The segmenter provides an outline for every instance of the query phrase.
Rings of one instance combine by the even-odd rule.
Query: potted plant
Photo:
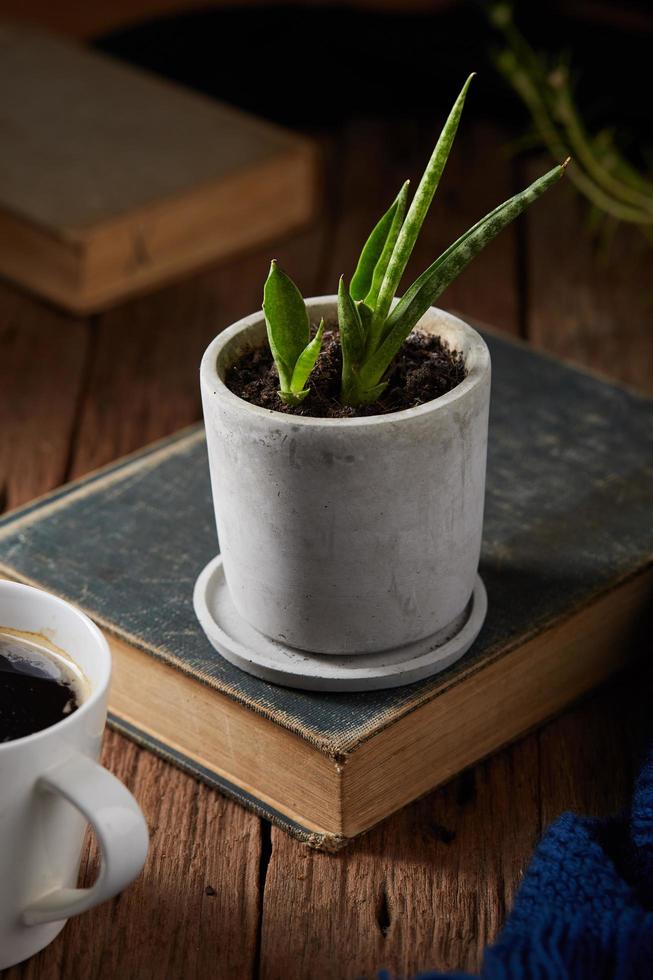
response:
[[[482,337],[465,322],[431,305],[482,248],[562,175],[564,163],[488,214],[455,242],[396,300],[395,294],[447,161],[471,79],[470,75],[452,109],[410,206],[407,183],[370,234],[349,285],[341,278],[337,295],[304,300],[290,278],[273,261],[264,290],[263,310],[234,323],[209,345],[201,364],[201,385],[213,495],[221,553],[201,574],[195,589],[195,610],[212,643],[232,662],[267,679],[300,687],[353,690],[409,683],[447,665],[467,650],[481,627],[487,603],[478,571],[482,529],[491,359]]]

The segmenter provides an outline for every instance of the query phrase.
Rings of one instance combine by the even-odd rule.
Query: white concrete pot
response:
[[[298,417],[254,406],[230,392],[224,382],[227,370],[245,349],[266,343],[263,313],[249,315],[220,334],[208,347],[201,363],[201,385],[214,503],[226,585],[236,611],[249,626],[286,647],[323,654],[350,655],[392,650],[455,629],[469,602],[477,576],[482,530],[490,384],[490,356],[484,340],[466,322],[433,307],[419,322],[419,329],[440,335],[464,355],[468,376],[453,391],[424,405],[388,415],[342,420]],[[336,321],[336,296],[308,299],[311,321]]]

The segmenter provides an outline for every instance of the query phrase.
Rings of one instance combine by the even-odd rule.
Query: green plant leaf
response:
[[[356,303],[356,307],[358,311],[365,339],[367,344],[371,322],[373,315],[373,311],[366,303],[361,301]]]
[[[363,248],[353,277],[350,284],[350,295],[354,301],[362,301],[373,310],[375,305],[379,290],[400,230],[406,211],[408,196],[409,181],[406,181],[391,206],[378,222],[368,238]]]
[[[359,384],[365,390],[380,381],[410,332],[420,318],[450,283],[458,276],[474,257],[512,221],[562,177],[568,161],[561,165],[557,166],[534,182],[527,188],[496,208],[478,222],[445,251],[413,284],[395,307],[387,320],[386,335],[377,351],[365,362],[360,372]]]
[[[468,89],[474,74],[471,74],[467,79],[449,115],[423,175],[400,231],[381,284],[375,308],[371,331],[375,343],[380,342],[384,323],[403,274],[438,185],[449,155],[458,127]],[[375,348],[370,346],[370,352]]]
[[[282,393],[291,391],[291,382],[296,363],[308,343],[310,335],[309,316],[302,296],[295,284],[278,266],[273,259],[265,285],[263,307],[269,344],[278,371]]]
[[[347,404],[347,394],[355,384],[355,377],[365,353],[366,341],[366,335],[360,310],[364,308],[364,304],[356,305],[352,299],[343,277],[340,277],[338,292],[338,318],[342,355],[342,384],[341,395],[345,404]],[[368,314],[363,314],[368,318]]]
[[[325,325],[322,318],[317,332],[315,336],[304,349],[297,360],[294,368],[291,381],[290,390],[294,395],[300,395],[304,398],[308,393],[308,389],[304,390],[304,386],[310,374],[314,367],[320,352]]]

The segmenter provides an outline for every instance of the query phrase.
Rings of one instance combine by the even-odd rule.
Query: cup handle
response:
[[[102,851],[102,864],[97,880],[91,888],[61,888],[47,893],[23,911],[22,918],[25,924],[34,925],[62,920],[86,911],[117,894],[137,876],[144,864],[148,849],[148,831],[142,812],[132,795],[118,779],[96,762],[83,755],[77,753],[63,763],[50,769],[38,780],[37,788],[60,794],[79,810],[92,826]]]

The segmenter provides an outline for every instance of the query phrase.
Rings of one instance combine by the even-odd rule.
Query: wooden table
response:
[[[639,674],[622,677],[569,712],[412,805],[335,857],[314,852],[113,732],[106,732],[102,761],[136,794],[152,831],[150,855],[142,877],[120,897],[70,923],[48,950],[5,975],[9,978],[150,978],[348,978],[371,977],[384,966],[402,976],[427,967],[476,969],[484,945],[496,936],[542,828],[566,807],[600,815],[623,806],[650,729],[648,696]],[[3,507],[11,508],[200,418],[198,366],[202,350],[220,328],[259,306],[269,257],[276,256],[308,295],[334,291],[340,271],[351,271],[360,243],[405,176],[418,177],[432,137],[419,123],[360,119],[323,138],[327,169],[324,212],[311,230],[86,321],[71,318],[4,284],[0,284],[0,486]],[[653,391],[653,291],[650,248],[635,232],[618,231],[610,255],[596,256],[585,229],[586,209],[568,186],[558,186],[517,226],[504,233],[444,296],[443,303],[644,390]],[[549,162],[518,164],[504,155],[505,135],[489,122],[465,124],[413,267],[422,267],[465,227]],[[90,844],[82,865],[85,883],[96,873],[96,852]]]

